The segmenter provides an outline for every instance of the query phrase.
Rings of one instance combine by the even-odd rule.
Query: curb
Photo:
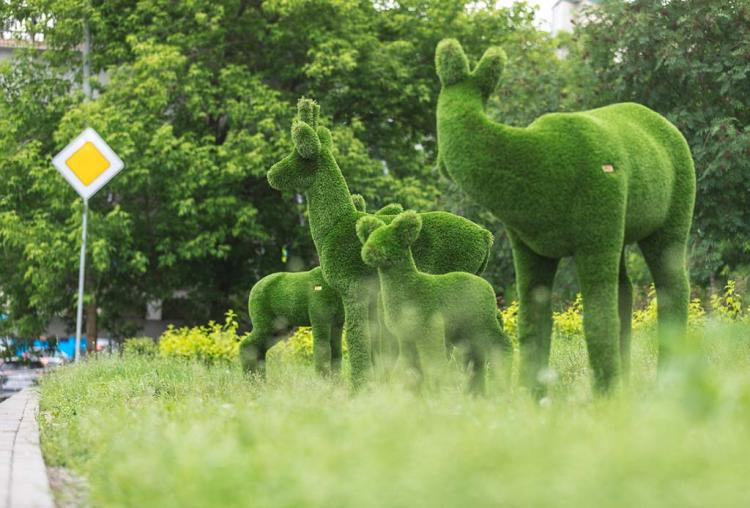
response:
[[[36,416],[38,409],[38,395],[34,389],[27,388],[0,403],[0,508],[55,508],[50,489],[48,478],[39,443],[39,432]]]

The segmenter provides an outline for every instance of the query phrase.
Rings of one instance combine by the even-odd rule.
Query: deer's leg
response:
[[[502,389],[506,390],[510,389],[513,355],[513,347],[511,342],[504,330],[502,319],[499,309],[494,319],[488,320],[487,326],[482,329],[484,333],[477,344],[480,347],[484,347],[484,364],[490,366],[490,377],[495,383],[499,382]]]
[[[417,337],[416,346],[419,362],[423,375],[423,385],[428,389],[434,389],[439,386],[445,375],[447,369],[448,363],[446,356],[446,346],[443,320],[434,316],[433,318],[419,326],[405,332],[409,335]]]
[[[494,359],[493,356],[498,352],[496,346],[501,337],[495,319],[491,324],[494,328],[482,327],[475,327],[467,345],[468,349],[466,357],[470,368],[469,389],[472,393],[481,394],[486,391],[486,381],[488,364]],[[493,368],[500,367],[499,363],[492,361]],[[504,371],[499,374],[503,375]]]
[[[551,292],[559,260],[541,256],[535,253],[513,234],[509,232],[513,253],[519,302],[518,335],[521,354],[521,382],[539,396],[543,396],[543,387],[539,381],[539,372],[548,366],[552,325]]]
[[[622,373],[624,381],[628,382],[630,371],[630,351],[632,320],[633,292],[633,287],[627,272],[625,261],[625,251],[623,250],[621,257],[619,273],[619,293],[618,297],[620,325],[620,349]]]
[[[327,320],[322,320],[318,318],[311,317],[311,322],[313,337],[313,355],[315,368],[318,373],[324,375],[330,374],[332,353],[331,342],[332,338],[331,323]]]
[[[330,345],[331,343],[331,369],[332,373],[337,375],[341,372],[342,350],[343,323],[337,319],[331,326]]]
[[[267,351],[273,342],[274,336],[274,330],[273,326],[267,325],[260,320],[256,320],[252,331],[249,336],[242,341],[239,347],[239,354],[241,366],[245,372],[265,374],[265,361]]]
[[[372,364],[376,372],[380,372],[383,358],[382,359],[383,353],[382,320],[379,314],[379,308],[378,299],[370,298],[368,311],[369,321],[370,351]]]
[[[344,298],[345,322],[344,328],[346,333],[350,367],[350,373],[353,390],[359,390],[364,384],[371,368],[369,325],[369,307],[370,303],[368,298],[363,298],[361,292],[354,290]]]
[[[382,291],[379,291],[377,299],[377,307],[378,325],[380,336],[381,352],[380,350],[381,358],[381,372],[387,376],[391,373],[394,368],[399,355],[399,343],[397,338],[388,328],[385,323],[385,309]]]
[[[583,300],[583,322],[590,364],[593,372],[594,389],[598,392],[608,392],[615,388],[620,374],[620,328],[618,303],[619,289],[619,270],[621,254],[621,249],[600,249],[592,248],[588,252],[576,254],[575,259]]]
[[[659,369],[663,368],[665,363],[684,339],[687,327],[689,300],[689,284],[686,260],[686,244],[687,228],[674,234],[667,232],[658,232],[638,243],[654,280],[657,298],[657,311],[659,335]]]

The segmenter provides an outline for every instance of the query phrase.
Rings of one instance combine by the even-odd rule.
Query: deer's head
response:
[[[277,163],[268,171],[267,178],[271,187],[278,190],[303,192],[309,188],[315,179],[316,173],[322,166],[323,159],[330,150],[332,143],[330,131],[326,128],[318,125],[320,109],[319,105],[310,99],[301,98],[298,103],[298,113],[292,124],[291,134],[294,145],[292,153]]]
[[[356,225],[357,236],[363,245],[361,252],[362,258],[367,265],[378,268],[385,268],[393,265],[407,257],[410,246],[415,242],[421,232],[422,222],[420,217],[415,211],[407,211],[400,214],[388,225],[375,216],[367,215],[360,218]]]
[[[492,47],[488,48],[474,69],[470,70],[468,60],[460,43],[455,39],[444,39],[437,46],[435,59],[437,73],[441,82],[441,96],[452,91],[463,93],[473,93],[486,101],[497,85],[507,60],[506,54],[500,47]]]

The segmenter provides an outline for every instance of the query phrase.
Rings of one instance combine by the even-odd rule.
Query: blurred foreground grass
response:
[[[238,368],[155,357],[106,358],[58,370],[42,381],[41,415],[43,447],[48,464],[70,468],[89,479],[91,506],[177,507],[248,506],[392,507],[589,506],[655,507],[676,506],[750,506],[750,327],[709,323],[695,332],[681,360],[656,382],[653,337],[645,332],[634,336],[633,378],[630,386],[608,400],[591,399],[584,342],[580,336],[558,337],[553,344],[553,368],[547,376],[552,396],[538,404],[520,390],[473,399],[451,384],[441,392],[422,397],[402,388],[398,382],[374,383],[362,393],[351,397],[344,384],[318,378],[310,367],[271,362],[266,384],[245,378]]]

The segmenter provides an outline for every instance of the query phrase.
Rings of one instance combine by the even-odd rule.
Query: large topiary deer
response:
[[[436,67],[442,85],[437,106],[438,160],[442,170],[467,194],[494,213],[506,226],[513,251],[520,305],[519,336],[522,349],[522,379],[533,385],[540,369],[548,363],[552,321],[549,295],[560,257],[573,256],[584,301],[584,329],[596,388],[604,391],[614,386],[623,366],[628,368],[632,293],[623,258],[623,246],[637,241],[652,274],[657,291],[661,362],[686,328],[689,288],[686,266],[686,247],[695,197],[695,174],[691,153],[683,136],[669,121],[646,107],[631,103],[617,104],[585,112],[545,114],[526,128],[515,128],[492,121],[485,114],[485,103],[498,81],[507,57],[500,48],[489,48],[472,72],[460,43],[448,38],[437,45]]]
[[[293,152],[269,170],[268,180],[273,189],[304,192],[308,203],[311,234],[319,256],[324,278],[342,298],[345,314],[345,326],[353,387],[358,388],[365,379],[371,364],[369,351],[370,341],[369,327],[372,310],[377,308],[377,275],[374,269],[363,263],[355,228],[358,218],[366,214],[355,209],[345,180],[332,154],[332,138],[329,130],[318,125],[319,106],[309,99],[301,99],[298,105],[298,116],[292,125]],[[485,229],[464,218],[444,212],[422,213],[423,231],[413,248],[415,260],[420,270],[430,273],[444,273],[454,271],[481,272],[485,268],[492,243],[492,235]],[[389,223],[394,216],[378,215],[384,222]]]

